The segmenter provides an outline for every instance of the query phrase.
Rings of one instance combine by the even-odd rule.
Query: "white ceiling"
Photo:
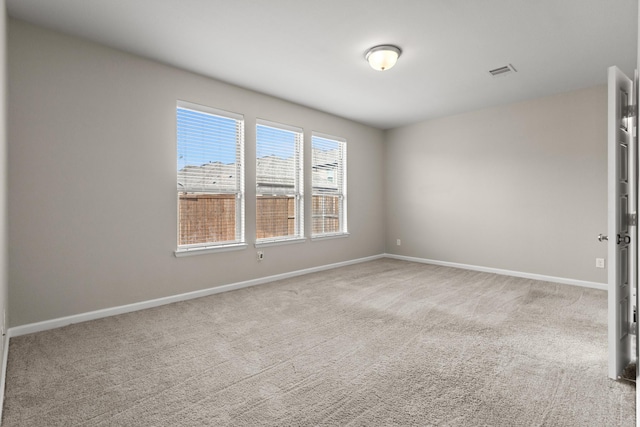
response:
[[[607,66],[617,65],[627,73],[633,73],[637,54],[638,0],[223,0],[6,0],[9,16],[97,42],[221,80],[384,129],[400,126],[422,120],[605,83]],[[384,73],[370,69],[363,56],[368,47],[389,43],[401,46],[403,53],[397,65]],[[511,63],[519,72],[500,78],[491,77],[488,71]]]

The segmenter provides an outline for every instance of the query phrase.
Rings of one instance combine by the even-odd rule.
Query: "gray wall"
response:
[[[310,109],[16,21],[10,19],[8,38],[9,72],[9,276],[10,326],[20,325],[312,267],[384,253],[383,162],[383,132]],[[255,120],[260,118],[305,128],[307,166],[310,161],[309,141],[312,130],[348,139],[348,192],[350,237],[264,248],[265,260],[258,264],[254,246],[242,251],[175,258],[177,220],[175,115],[176,99],[245,114],[247,242],[253,243],[255,232]],[[310,194],[310,179],[306,179],[306,194]]]
[[[7,246],[7,206],[6,202],[7,192],[7,166],[6,161],[7,139],[7,132],[6,107],[7,103],[6,90],[6,4],[5,0],[0,0],[0,328],[3,333],[6,331],[5,318],[5,313],[7,312],[8,292],[8,276],[7,267],[8,263]],[[0,356],[4,355],[4,337],[0,337]],[[5,381],[1,377],[0,381]]]
[[[432,120],[388,131],[385,157],[387,234],[387,253],[566,278],[606,283],[606,270],[595,268],[595,257],[606,257],[606,244],[596,242],[596,235],[607,231],[606,87],[591,88],[525,102]],[[402,245],[396,246],[396,239],[401,239]]]

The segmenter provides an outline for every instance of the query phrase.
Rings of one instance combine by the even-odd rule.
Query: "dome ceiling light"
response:
[[[365,58],[374,70],[383,71],[390,69],[395,65],[402,52],[399,47],[392,45],[379,45],[369,49],[365,54]]]

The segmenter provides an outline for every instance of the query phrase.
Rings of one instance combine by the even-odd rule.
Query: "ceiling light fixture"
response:
[[[381,45],[370,48],[365,54],[365,58],[373,69],[380,71],[388,70],[394,66],[402,52],[399,47],[392,45]]]

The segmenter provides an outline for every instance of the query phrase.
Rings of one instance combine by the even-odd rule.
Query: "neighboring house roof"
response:
[[[200,166],[188,165],[177,171],[177,184],[179,190],[190,191],[213,191],[225,193],[235,193],[237,186],[237,169],[235,163],[211,162]],[[282,158],[270,155],[256,159],[256,174],[258,187],[262,193],[267,192],[277,194],[289,193],[295,186],[293,158]],[[321,188],[327,190],[338,188],[337,178],[334,171],[337,167],[339,155],[338,150],[318,150],[314,149],[312,170],[314,187]]]

